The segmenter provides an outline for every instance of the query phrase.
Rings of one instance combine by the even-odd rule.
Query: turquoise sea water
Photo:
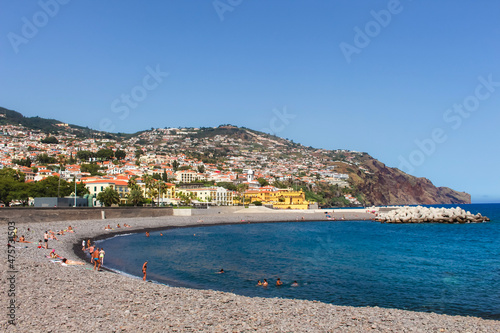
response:
[[[227,291],[249,296],[276,297],[316,300],[337,305],[374,306],[459,315],[468,315],[500,319],[500,204],[479,205],[459,205],[473,213],[480,213],[491,218],[492,222],[475,224],[384,224],[368,221],[327,221],[253,224],[171,229],[152,233],[148,239],[143,233],[116,237],[99,242],[106,252],[105,266],[140,277],[143,261],[148,260],[148,279],[176,286]],[[268,279],[268,288],[256,286],[258,280]],[[285,284],[279,287],[274,284],[279,277]],[[298,281],[299,287],[291,286],[292,281]],[[216,274],[223,267],[225,274]]]

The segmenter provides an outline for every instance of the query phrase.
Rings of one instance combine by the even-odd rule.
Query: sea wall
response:
[[[427,222],[440,223],[460,223],[483,222],[491,220],[487,217],[483,216],[479,213],[475,215],[459,207],[451,208],[440,208],[416,206],[418,207],[403,207],[395,209],[385,213],[381,213],[375,220],[386,223],[423,223]]]
[[[4,207],[0,209],[0,220],[24,221],[29,222],[41,222],[62,221],[83,220],[110,219],[144,217],[152,217],[171,216],[173,209],[166,207],[80,207],[61,208],[63,207],[39,208],[31,207],[25,208]]]

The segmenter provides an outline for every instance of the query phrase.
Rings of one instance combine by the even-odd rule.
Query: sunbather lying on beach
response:
[[[59,239],[55,236],[55,232],[54,232],[50,230],[48,231],[49,235],[50,240],[51,239],[57,240]]]
[[[25,243],[33,243],[25,240],[25,236],[23,235],[19,238],[18,242]]]
[[[83,265],[86,263],[82,262],[71,260],[64,258],[62,259],[62,263],[69,265]]]

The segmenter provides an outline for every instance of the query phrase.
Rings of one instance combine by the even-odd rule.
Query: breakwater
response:
[[[465,223],[474,223],[491,221],[488,217],[480,215],[480,213],[474,214],[459,207],[451,208],[441,208],[416,206],[417,207],[403,207],[395,209],[385,213],[381,213],[376,219],[377,221],[385,223]]]

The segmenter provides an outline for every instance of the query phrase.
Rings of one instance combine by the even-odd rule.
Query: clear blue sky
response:
[[[341,148],[367,152],[389,166],[398,167],[416,176],[429,178],[434,184],[472,193],[473,202],[500,202],[499,150],[500,98],[500,2],[496,0],[474,1],[305,1],[235,0],[205,1],[69,1],[65,0],[19,1],[0,0],[0,106],[16,110],[27,116],[39,116],[113,132],[133,132],[154,127],[184,127],[215,126],[226,123],[267,131],[309,146],[330,149]]]

